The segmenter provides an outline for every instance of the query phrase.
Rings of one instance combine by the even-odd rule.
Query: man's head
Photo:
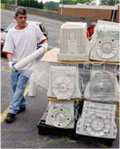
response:
[[[18,7],[15,11],[15,16],[14,17],[17,22],[17,25],[20,27],[24,27],[26,24],[27,17],[27,13],[26,9],[22,7]]]

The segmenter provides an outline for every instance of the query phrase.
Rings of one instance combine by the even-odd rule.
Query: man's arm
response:
[[[7,58],[8,62],[12,62],[13,59],[13,55],[11,54],[7,54]]]
[[[39,47],[39,45],[42,46],[46,53],[48,49],[48,42],[49,41],[45,40],[37,46]]]
[[[13,69],[13,55],[11,54],[7,54],[7,58],[9,67],[12,69]]]
[[[46,38],[45,42],[44,40],[42,44],[47,43],[48,43],[48,40]]]
[[[6,41],[5,39],[5,44],[2,51],[4,53],[7,55],[8,64],[11,69],[12,67],[13,61],[12,63],[13,59],[13,50],[15,49],[13,40],[12,39],[11,33],[10,30],[7,34]]]

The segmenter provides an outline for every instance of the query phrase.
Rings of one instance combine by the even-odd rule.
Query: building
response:
[[[105,6],[99,5],[100,6],[79,5],[64,5],[60,4],[58,10],[58,14],[61,14],[65,16],[68,16],[81,19],[86,19],[92,21],[102,20],[111,21],[112,19],[112,17],[115,22],[119,22],[119,21],[120,5],[112,6]]]

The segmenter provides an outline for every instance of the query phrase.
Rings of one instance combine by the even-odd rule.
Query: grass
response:
[[[0,3],[0,7],[1,9],[5,9],[5,4],[4,3]]]

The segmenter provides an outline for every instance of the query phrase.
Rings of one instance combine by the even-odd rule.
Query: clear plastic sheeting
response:
[[[30,78],[31,74],[32,76],[32,80],[35,82],[36,86],[36,87],[40,87],[46,90],[48,90],[49,78],[49,69],[51,65],[50,63],[40,62],[38,62],[35,64],[30,68],[28,73],[26,73],[24,74]]]
[[[79,75],[80,80],[79,78],[79,83],[82,84],[82,89],[81,90],[83,94],[85,89],[85,88],[90,79],[91,65],[89,64],[82,64],[84,65],[80,64],[82,65],[78,65],[78,70],[79,72],[78,71]]]
[[[69,66],[67,67],[71,66],[75,66],[78,67],[78,65],[76,64],[71,65],[73,64],[64,64],[45,62],[44,62],[39,61],[35,64],[30,68],[29,67],[29,71],[27,71],[23,74],[26,76],[30,78],[32,74],[32,78],[34,82],[35,80],[36,86],[37,86],[42,88],[48,91],[49,85],[49,80],[50,70],[51,66],[59,66],[57,67],[62,66]]]
[[[116,77],[113,73],[106,71],[102,71],[102,70],[100,71],[92,71],[90,81],[87,85],[85,90],[84,95],[85,98],[93,101],[105,102],[112,103],[110,102],[115,102],[117,100],[118,94],[118,86]]]
[[[100,100],[100,101],[104,100],[108,100],[116,98],[115,93],[115,88],[114,81],[115,81],[111,75],[109,75],[111,74],[105,71],[101,72],[99,71],[95,73],[94,74],[92,78],[91,77],[90,90],[90,94],[92,99],[95,100]]]
[[[84,95],[85,95],[85,98],[92,100],[96,99],[96,96],[99,96],[96,101],[104,101],[107,97],[107,101],[111,101],[116,100],[118,91],[117,88],[117,82],[116,78],[117,70],[117,66],[101,65],[83,64],[65,64],[49,62],[44,62],[38,61],[37,63],[32,66],[29,70],[25,72],[25,75],[30,78],[32,74],[32,80],[33,86],[35,81],[35,87],[39,87],[44,89],[48,92],[48,96],[50,97],[54,97],[59,99],[59,95],[60,91],[63,93],[68,91],[63,91],[63,87],[65,90],[73,90],[77,87],[73,93],[70,91],[69,98],[78,98]],[[91,88],[90,86],[92,80],[94,88],[90,89]],[[93,97],[93,94],[90,94],[90,90],[93,92],[93,89],[95,92]],[[54,68],[54,71],[50,72],[52,67]],[[103,92],[108,95],[103,96]],[[74,72],[68,73],[70,69],[71,72],[71,70]],[[100,92],[101,93],[97,93],[97,88]],[[63,71],[61,66],[65,66],[64,67]],[[80,92],[80,96],[78,96],[78,92]],[[75,69],[72,70],[73,67],[77,68],[74,70]],[[56,85],[55,83],[55,78],[57,83]],[[65,99],[69,97],[67,97],[62,98]],[[106,73],[101,73],[103,72],[108,72]],[[99,73],[94,73],[94,72],[98,72]],[[66,93],[65,96],[67,96]],[[60,87],[61,84],[61,89]],[[56,87],[59,86],[58,88]],[[34,91],[34,86],[33,89]],[[60,90],[59,92],[57,91]]]

